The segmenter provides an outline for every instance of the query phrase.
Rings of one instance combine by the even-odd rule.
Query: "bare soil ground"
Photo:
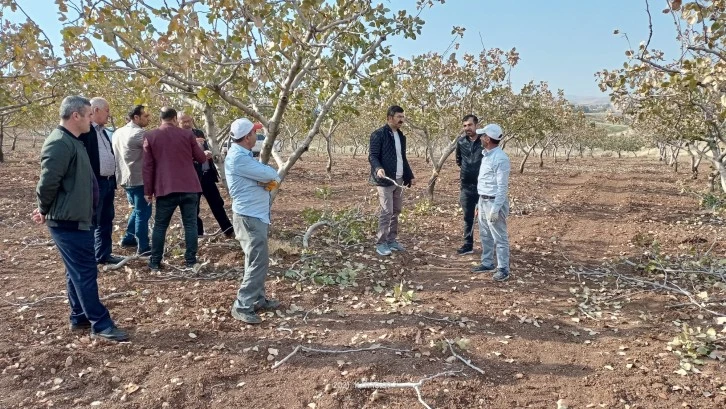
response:
[[[420,184],[405,194],[401,241],[409,251],[386,258],[374,255],[371,230],[363,244],[343,244],[331,229],[316,230],[307,253],[300,248],[310,209],[335,211],[357,207],[370,217],[376,213],[375,191],[366,183],[368,168],[365,158],[340,158],[327,178],[322,157],[306,156],[291,173],[273,207],[273,254],[266,292],[284,302],[283,310],[265,315],[263,325],[247,326],[229,316],[244,258],[235,242],[212,236],[200,239],[199,259],[209,261],[198,274],[181,271],[180,226],[171,229],[166,274],[154,277],[142,260],[131,261],[126,268],[99,273],[100,292],[119,325],[130,330],[133,340],[119,345],[99,342],[68,330],[63,266],[45,228],[30,221],[39,166],[37,154],[27,147],[21,152],[9,152],[0,173],[0,408],[86,407],[133,408],[421,408],[414,389],[359,390],[353,386],[361,381],[412,382],[451,370],[455,373],[423,382],[421,398],[434,408],[555,408],[557,400],[571,408],[726,408],[726,372],[722,361],[707,359],[699,374],[678,375],[679,357],[665,348],[683,323],[704,327],[713,326],[713,316],[688,304],[687,298],[585,273],[617,265],[621,274],[641,274],[620,259],[640,260],[655,239],[664,254],[705,254],[726,258],[725,219],[699,211],[697,199],[688,189],[702,189],[703,181],[693,181],[650,159],[575,159],[512,175],[510,229],[513,278],[502,284],[469,272],[481,253],[460,257],[454,253],[460,242],[457,171],[450,161],[438,184],[434,207],[421,204],[429,169],[422,159],[411,159]],[[299,352],[275,369],[271,367],[299,346],[340,351],[377,345],[398,349],[342,353]],[[120,238],[129,209],[121,190],[117,195],[115,242]],[[316,271],[337,271],[342,285],[319,285],[307,278]],[[481,375],[441,348],[446,339],[457,342],[455,351],[485,372]],[[399,284],[414,294],[412,302],[391,292]],[[205,226],[217,226],[203,204]],[[116,247],[116,254],[131,254]]]

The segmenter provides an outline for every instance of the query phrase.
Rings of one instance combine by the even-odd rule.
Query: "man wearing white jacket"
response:
[[[510,169],[510,161],[508,155],[498,146],[504,136],[501,127],[496,124],[489,124],[475,132],[483,136],[481,141],[484,148],[481,166],[479,172],[477,189],[479,196],[478,211],[479,215],[480,237],[482,244],[481,264],[471,270],[472,272],[481,273],[496,271],[492,278],[497,281],[506,281],[509,277],[509,258],[510,252],[506,219],[509,213],[508,188]],[[494,265],[494,251],[496,247],[497,266]]]

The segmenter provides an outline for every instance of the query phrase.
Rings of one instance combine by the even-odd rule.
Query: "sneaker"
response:
[[[509,272],[505,270],[499,270],[493,275],[493,279],[496,281],[506,281],[510,276]]]
[[[231,315],[236,319],[240,321],[244,322],[248,324],[258,324],[262,322],[262,321],[258,314],[253,311],[246,311],[240,312],[233,306],[231,310]]]
[[[149,261],[148,265],[150,269],[154,272],[159,272],[157,271],[161,270],[161,266],[160,262],[155,262]]]
[[[236,238],[236,235],[234,231],[228,231],[224,233],[225,237],[229,239],[233,239]]]
[[[148,248],[137,252],[137,256],[140,257],[149,257],[151,254],[151,250],[152,249]]]
[[[125,240],[121,240],[119,243],[120,246],[124,248],[136,248],[138,245],[139,244],[135,241],[137,240],[131,240],[127,241]]]
[[[265,299],[263,300],[265,301],[256,303],[254,307],[255,310],[274,310],[278,309],[281,305],[281,304],[278,300],[272,299]]]
[[[387,243],[390,251],[402,252],[405,251],[405,247],[398,242],[397,241],[394,241]]]
[[[92,327],[91,323],[88,321],[83,321],[85,322],[74,323],[70,323],[69,327],[71,331],[87,331],[91,329]]]
[[[464,244],[463,246],[458,249],[457,250],[457,254],[460,255],[473,254],[473,245],[469,244]]]
[[[376,247],[376,253],[382,256],[387,256],[391,255],[391,250],[386,242],[381,244],[377,244]]]
[[[102,331],[98,332],[93,332],[90,337],[101,339],[117,342],[121,342],[128,341],[129,337],[127,332],[119,328],[114,325]]]
[[[185,261],[185,267],[188,268],[194,268],[194,267],[197,263],[197,261]]]
[[[471,272],[478,273],[485,273],[490,272],[495,270],[495,266],[486,266],[482,264],[479,265],[471,269]]]
[[[117,264],[124,260],[124,258],[112,255],[110,255],[105,259],[98,262],[98,264],[106,265],[109,264]]]

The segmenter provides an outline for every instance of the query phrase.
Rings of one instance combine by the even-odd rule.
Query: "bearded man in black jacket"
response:
[[[404,110],[400,106],[394,105],[387,110],[387,124],[372,133],[370,138],[369,153],[369,162],[371,166],[370,176],[371,182],[377,186],[379,201],[381,206],[377,236],[376,251],[380,256],[388,256],[393,251],[402,251],[406,249],[397,241],[398,227],[398,217],[401,212],[403,191],[402,186],[412,186],[414,182],[414,177],[406,157],[406,139],[400,128],[403,124],[405,119]]]
[[[460,204],[462,208],[464,221],[463,226],[463,232],[464,244],[456,251],[460,255],[469,254],[473,253],[473,233],[475,209],[479,200],[479,196],[477,190],[478,176],[482,160],[482,152],[481,137],[476,133],[476,129],[478,122],[478,118],[474,115],[465,115],[462,121],[462,127],[463,135],[459,138],[456,148],[456,162],[460,169]]]

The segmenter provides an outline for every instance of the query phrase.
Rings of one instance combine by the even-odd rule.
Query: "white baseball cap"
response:
[[[232,123],[230,127],[230,132],[233,140],[239,140],[248,134],[252,130],[258,130],[263,128],[262,124],[258,122],[254,123],[248,119],[244,118],[239,118]]]
[[[501,140],[503,136],[503,132],[500,126],[496,124],[488,124],[483,128],[475,130],[477,134],[481,135],[485,134],[490,138],[494,140]]]

